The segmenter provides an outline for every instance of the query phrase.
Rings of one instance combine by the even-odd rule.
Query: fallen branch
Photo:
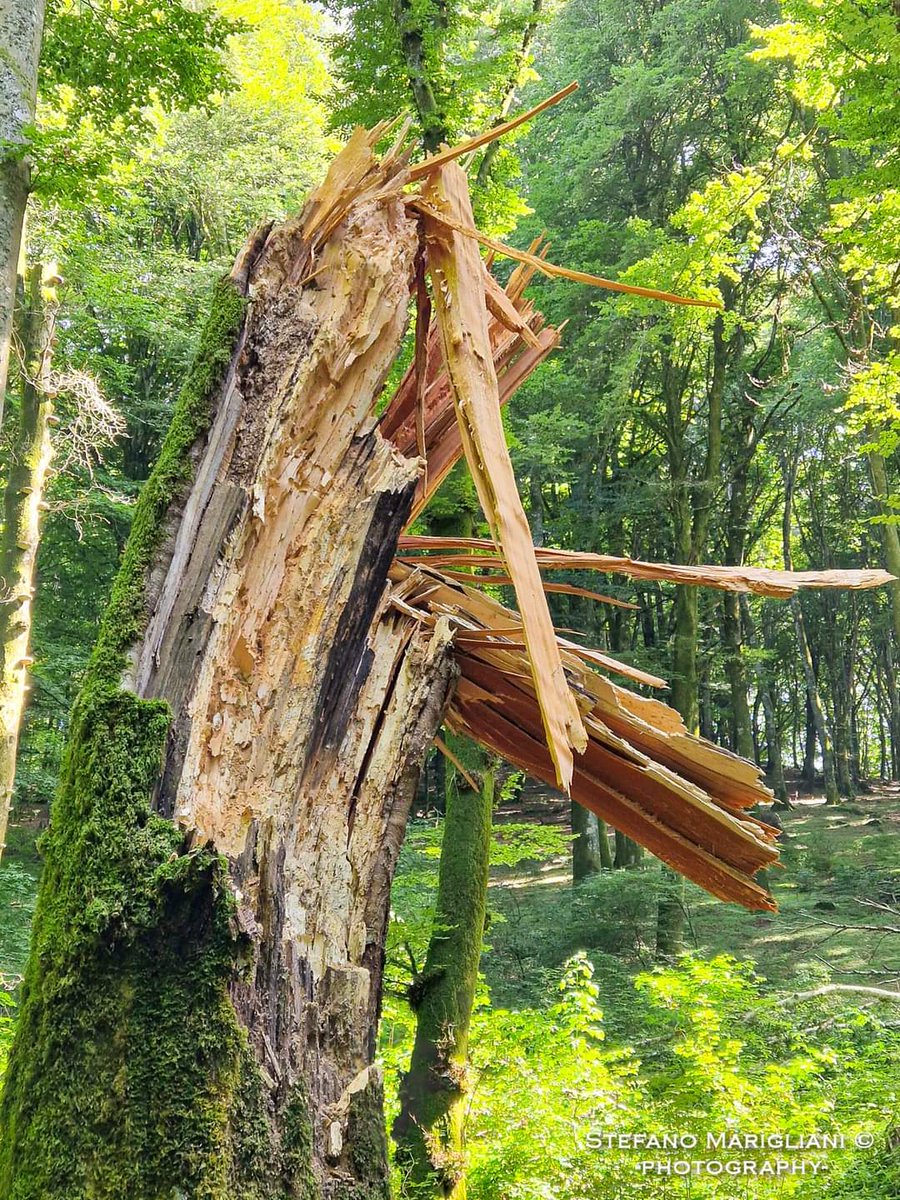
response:
[[[802,1003],[812,999],[831,994],[856,994],[892,1003],[900,1003],[900,991],[893,991],[886,989],[856,984],[830,983],[808,991],[793,993],[772,1002],[770,1007],[775,1008],[785,1007],[791,1004]]]

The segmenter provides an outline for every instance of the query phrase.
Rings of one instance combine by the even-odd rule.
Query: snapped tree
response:
[[[452,160],[485,137],[411,167],[402,137],[381,159],[372,150],[389,130],[356,131],[299,218],[255,233],[221,285],[157,465],[142,493],[129,542],[73,719],[61,782],[44,848],[46,859],[18,1028],[0,1103],[0,1196],[5,1200],[64,1200],[90,1196],[245,1198],[387,1196],[387,1162],[380,1078],[374,1060],[390,883],[420,765],[443,716],[451,726],[571,795],[714,894],[755,908],[773,906],[754,874],[777,858],[773,831],[745,811],[766,794],[756,767],[689,734],[673,709],[614,684],[594,667],[652,685],[661,681],[563,639],[551,625],[540,572],[560,562],[559,552],[533,549],[503,439],[499,405],[559,340],[521,294],[531,270],[568,274],[533,254],[490,244],[523,260],[504,291],[480,259],[463,173]],[[801,585],[870,586],[887,578],[881,571],[816,576],[575,556],[566,564],[783,596]],[[489,543],[401,541],[404,528],[464,452],[494,536]],[[401,343],[422,240],[437,314],[411,372],[378,422],[375,406]],[[508,610],[479,588],[502,580],[515,586],[519,611]],[[453,564],[490,570],[462,581]]]

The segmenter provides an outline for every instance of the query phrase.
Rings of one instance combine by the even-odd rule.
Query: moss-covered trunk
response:
[[[40,535],[41,506],[52,453],[50,433],[51,414],[50,371],[57,304],[55,268],[35,266],[28,272],[21,324],[22,367],[17,407],[7,406],[8,423],[12,425],[7,449],[8,463],[3,500],[3,528],[0,543],[0,851],[2,855],[15,775],[19,731],[27,686],[34,572]]]
[[[0,1105],[0,1197],[4,1200],[234,1200],[370,1200],[388,1193],[381,1087],[374,1055],[390,882],[421,760],[439,723],[452,672],[445,626],[421,627],[394,604],[385,578],[421,464],[401,457],[378,433],[373,405],[401,339],[417,238],[398,198],[384,198],[385,172],[357,138],[300,220],[257,235],[220,288],[158,463],[144,491],[84,688],[75,706],[61,785],[43,847],[46,860],[18,1028]]]
[[[416,1036],[409,1069],[401,1085],[401,1110],[393,1129],[404,1196],[421,1200],[443,1197],[465,1200],[463,1120],[467,1094],[468,1037],[484,931],[493,801],[493,773],[488,771],[480,792],[462,786],[448,795],[434,924],[423,970],[413,984],[411,999],[417,1014]]]

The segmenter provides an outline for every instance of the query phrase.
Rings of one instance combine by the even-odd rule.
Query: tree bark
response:
[[[450,141],[445,106],[435,87],[432,73],[435,59],[440,57],[440,49],[432,44],[429,55],[428,40],[442,39],[446,26],[446,10],[439,4],[414,5],[412,0],[393,0],[393,9],[399,33],[400,47],[409,85],[422,133],[422,142],[426,154],[436,153],[445,142]]]
[[[595,815],[573,800],[571,804],[571,822],[573,835],[572,858],[573,884],[576,884],[612,865],[608,841],[604,825],[602,831]],[[604,843],[606,852],[604,861]]]
[[[0,857],[3,849],[15,777],[19,731],[27,686],[34,573],[40,535],[41,504],[52,455],[50,428],[51,415],[50,370],[57,305],[55,269],[35,266],[28,273],[26,306],[21,324],[23,364],[19,410],[7,415],[16,421],[9,449],[10,459],[3,501],[3,529],[0,541]]]
[[[667,867],[663,867],[661,874],[660,891],[657,903],[656,952],[657,959],[671,959],[683,952],[685,947],[686,901],[685,879]]]
[[[346,207],[350,144],[302,218],[255,237],[221,287],[154,473],[145,487],[84,688],[76,704],[52,823],[18,1028],[0,1105],[0,1196],[5,1200],[84,1200],[95,1196],[211,1200],[368,1200],[389,1195],[381,1085],[374,1056],[390,884],[421,762],[439,724],[453,673],[446,625],[422,626],[394,605],[386,575],[410,506],[421,462],[402,457],[378,432],[373,406],[403,335],[417,234],[398,197],[384,199],[386,173],[356,144],[369,190]]]
[[[743,636],[739,596],[734,593],[725,593],[723,631],[726,655],[726,671],[729,681],[732,742],[731,748],[741,756],[752,760],[754,756],[751,713],[748,694],[748,681],[743,652]]]
[[[464,1152],[464,1118],[469,1089],[467,1077],[468,1038],[484,933],[493,802],[493,772],[487,772],[481,792],[461,787],[448,795],[434,924],[423,969],[412,985],[410,998],[417,1015],[416,1034],[410,1067],[401,1084],[401,1110],[393,1129],[404,1196],[414,1200],[448,1197],[457,1200],[465,1199]]]
[[[44,20],[45,0],[0,0],[0,422],[2,418],[7,385],[18,275],[30,178],[26,155],[28,128],[34,120],[37,90],[38,67]]]

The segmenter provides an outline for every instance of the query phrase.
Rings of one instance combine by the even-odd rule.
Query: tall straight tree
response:
[[[34,120],[38,83],[38,71],[45,12],[45,0],[0,0],[0,422],[2,418],[8,375],[19,265],[21,254],[30,178],[27,150],[31,126]]]
[[[20,385],[2,512],[3,526],[0,542],[0,744],[0,855],[3,848],[15,776],[17,743],[28,674],[32,602],[44,493],[52,454],[51,431],[52,404],[51,367],[56,317],[58,306],[56,267],[36,265],[27,272],[25,302],[20,311],[19,327],[22,362],[16,376]]]

